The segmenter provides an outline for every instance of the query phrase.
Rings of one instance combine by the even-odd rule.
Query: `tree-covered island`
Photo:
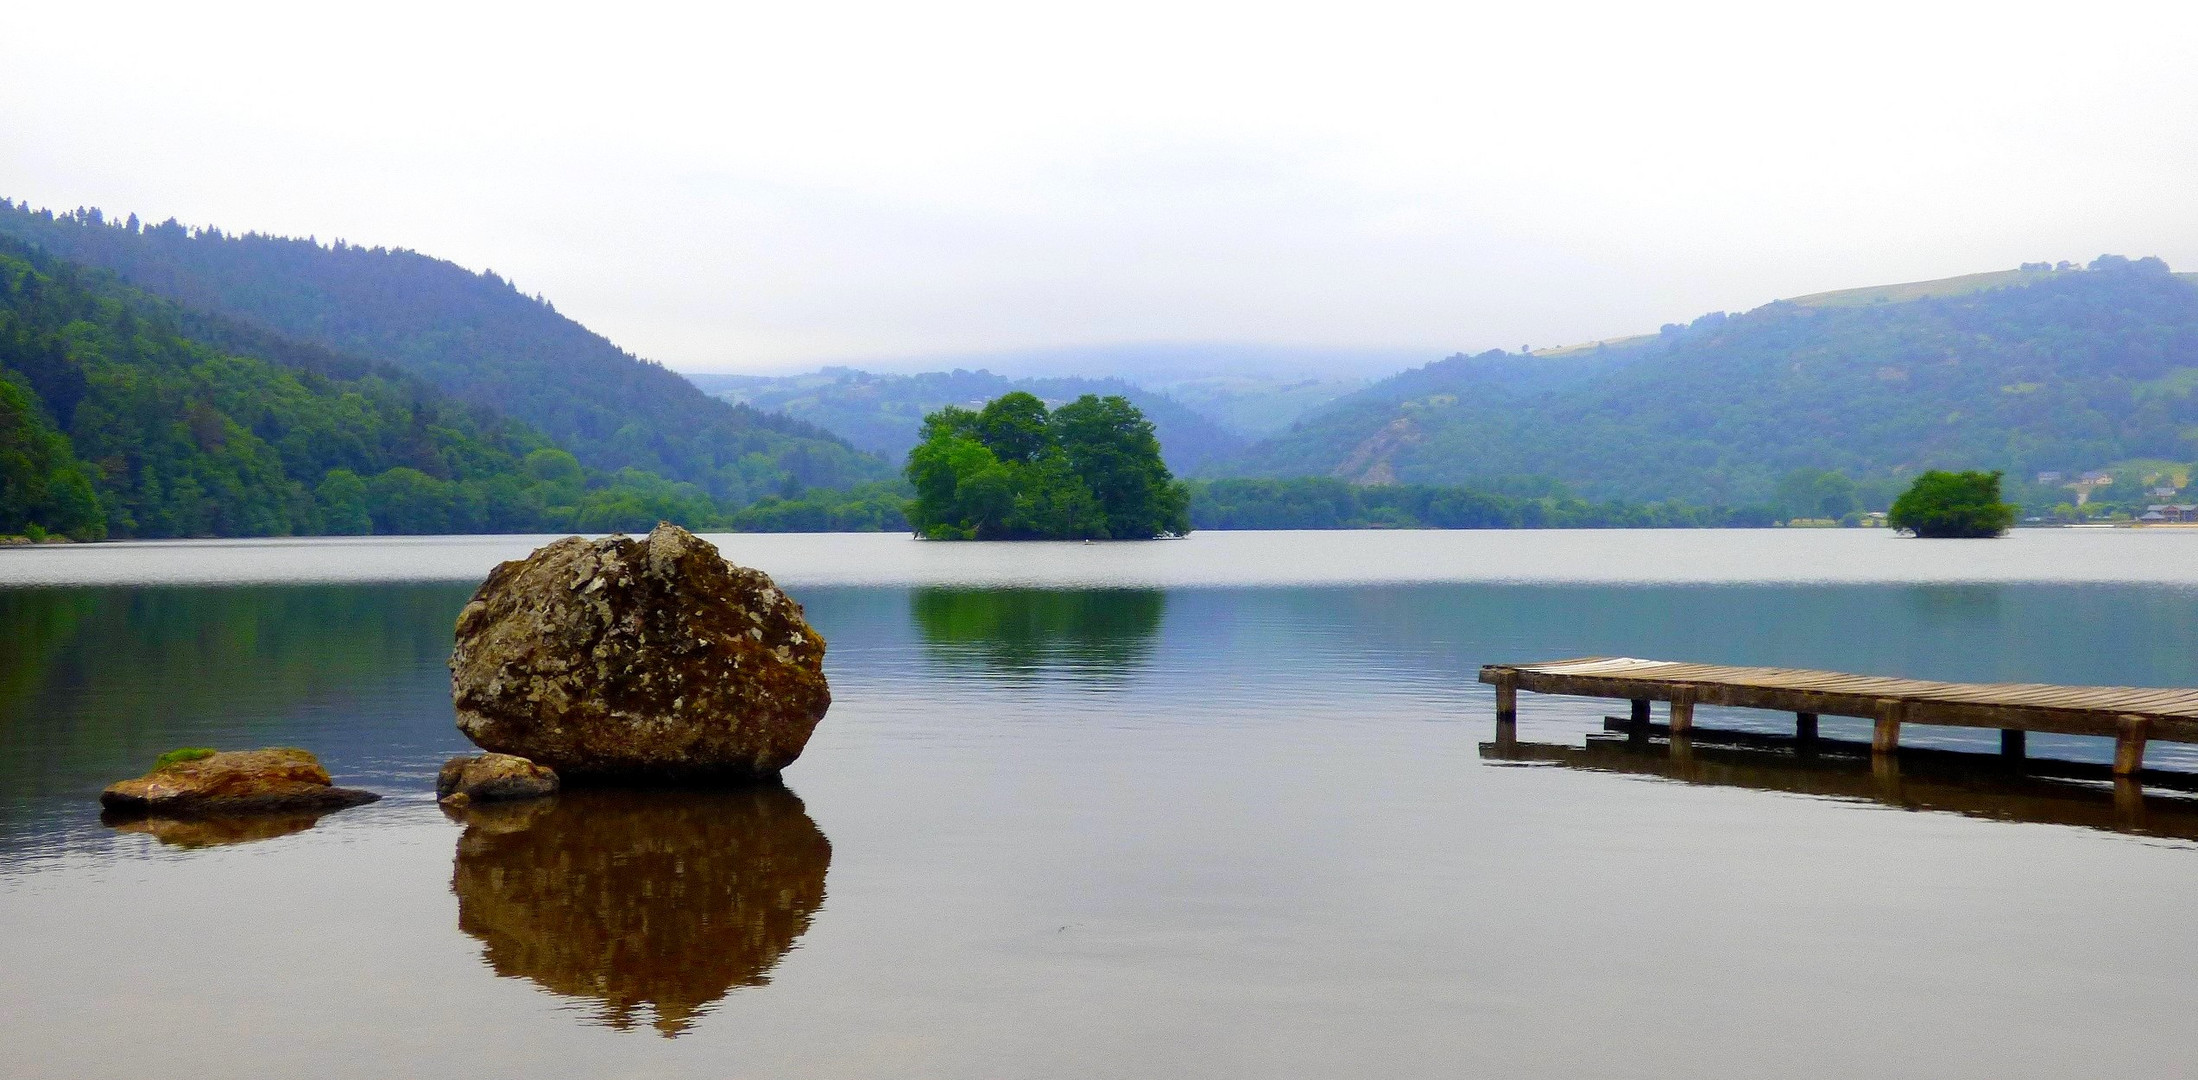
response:
[[[1892,503],[1887,524],[1925,538],[1987,538],[2000,536],[2013,524],[2016,508],[2000,501],[2001,472],[1963,472],[1931,471],[1920,474],[1910,488]]]
[[[1085,395],[1050,412],[1038,397],[1021,391],[1005,394],[976,411],[950,405],[925,417],[921,442],[909,453],[905,473],[917,496],[906,510],[913,531],[925,538],[995,540],[1144,539],[1190,531],[1189,493],[1165,466],[1151,423],[1124,397]]]

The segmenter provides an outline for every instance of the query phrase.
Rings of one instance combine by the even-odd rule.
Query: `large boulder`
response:
[[[459,616],[450,666],[459,727],[477,746],[548,766],[564,779],[750,779],[774,776],[797,758],[831,701],[822,666],[825,643],[803,618],[803,610],[760,571],[730,565],[710,543],[665,523],[640,540],[619,536],[593,541],[571,536],[495,568]]]
[[[118,782],[103,790],[100,802],[111,811],[126,816],[190,817],[227,814],[326,811],[377,800],[375,793],[336,787],[314,755],[302,749],[278,748],[246,751],[218,752],[197,751],[170,757],[140,778]]]

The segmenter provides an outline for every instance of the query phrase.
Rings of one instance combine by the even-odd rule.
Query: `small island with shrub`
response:
[[[1923,538],[1988,538],[2001,536],[2013,524],[2016,508],[2001,501],[2001,472],[1963,472],[1929,471],[1920,475],[1908,489],[1892,503],[1887,525]]]
[[[904,473],[917,493],[906,514],[916,535],[939,540],[1142,540],[1186,534],[1190,529],[1189,492],[1167,469],[1151,423],[1125,397],[1085,395],[1050,411],[1039,397],[1020,391],[1003,395],[976,411],[950,405],[925,417],[921,441],[909,454]]]

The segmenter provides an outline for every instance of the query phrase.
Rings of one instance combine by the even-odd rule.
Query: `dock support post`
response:
[[[1496,741],[1499,748],[1508,749],[1515,748],[1517,740],[1517,692],[1516,673],[1504,672],[1499,674],[1495,682],[1497,714]]]
[[[2146,717],[2125,715],[2119,718],[2120,732],[2118,736],[2113,773],[2119,777],[2134,777],[2142,770],[2144,752],[2149,736],[2150,721]]]
[[[1694,696],[1690,689],[1675,692],[1669,704],[1669,731],[1672,736],[1691,735],[1693,728]]]
[[[1816,713],[1804,712],[1796,712],[1796,738],[1798,742],[1805,744],[1812,743],[1817,740],[1819,732],[1819,718]]]
[[[2002,729],[2001,734],[2001,756],[2011,762],[2019,762],[2025,759],[2026,755],[2027,732],[2020,729]]]
[[[1904,708],[1903,702],[1897,701],[1885,702],[1875,722],[1872,744],[1873,754],[1892,754],[1898,751]]]
[[[1647,699],[1631,699],[1631,723],[1637,727],[1647,727],[1651,722],[1651,702]]]

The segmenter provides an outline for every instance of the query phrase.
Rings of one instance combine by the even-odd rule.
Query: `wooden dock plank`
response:
[[[1619,657],[1581,657],[1540,663],[1486,665],[1480,671],[1480,681],[1535,692],[1677,703],[1690,718],[1693,704],[1763,708],[1804,714],[1861,717],[1888,724],[1917,724],[1978,727],[2117,737],[2141,750],[2142,739],[2198,743],[2198,689],[2060,685],[2032,683],[1959,683],[1803,669],[1704,664]]]

